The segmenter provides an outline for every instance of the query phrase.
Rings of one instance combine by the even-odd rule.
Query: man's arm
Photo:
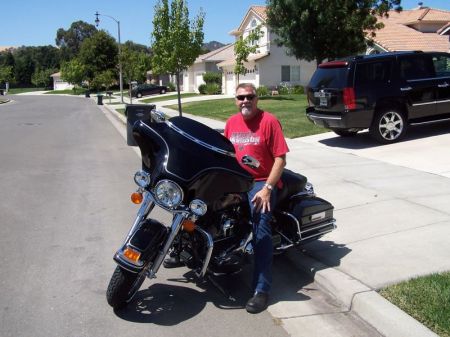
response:
[[[274,163],[266,183],[276,188],[277,183],[281,177],[284,168],[286,164],[286,156],[284,155],[279,157],[275,157]],[[257,212],[261,209],[261,213],[265,213],[266,210],[270,211],[270,200],[271,192],[272,191],[265,187],[258,192],[257,192],[251,202],[255,204],[255,209]]]

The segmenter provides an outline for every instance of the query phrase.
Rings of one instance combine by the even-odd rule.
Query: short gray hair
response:
[[[240,83],[236,88],[236,93],[239,88],[251,88],[253,90],[255,94],[257,93],[255,85],[251,83]]]

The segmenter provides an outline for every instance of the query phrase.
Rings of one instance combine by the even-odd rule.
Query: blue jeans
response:
[[[253,242],[254,258],[253,289],[257,292],[269,293],[272,283],[272,265],[273,251],[271,227],[270,222],[272,218],[272,213],[276,204],[277,188],[275,186],[271,193],[270,204],[271,211],[263,213],[259,212],[255,212],[254,207],[251,201],[257,192],[259,192],[263,187],[266,181],[257,181],[248,193],[248,197],[252,216],[253,228]]]

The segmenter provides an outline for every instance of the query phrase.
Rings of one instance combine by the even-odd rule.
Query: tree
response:
[[[69,83],[74,84],[74,90],[76,86],[81,86],[83,81],[87,79],[87,70],[85,65],[75,58],[67,62],[62,64],[61,69],[61,78]]]
[[[80,49],[78,58],[81,63],[85,65],[86,69],[87,80],[92,80],[96,75],[106,70],[113,69],[117,72],[118,58],[118,47],[116,41],[107,33],[102,30],[96,32],[93,36],[85,39],[82,44]]]
[[[96,75],[92,81],[91,85],[97,90],[99,90],[103,87],[104,87],[107,92],[109,88],[110,87],[116,82],[116,78],[114,72],[111,70],[106,70]]]
[[[146,77],[146,72],[150,69],[151,65],[151,59],[149,55],[142,51],[142,49],[136,49],[131,45],[126,43],[121,50],[121,53],[120,57],[122,65],[122,71],[124,79],[129,85],[129,91],[130,101],[132,104],[131,87],[131,81],[144,81]]]
[[[50,76],[50,75],[54,73],[56,71],[53,69],[37,69],[33,74],[31,78],[31,82],[37,87],[41,87],[48,88],[51,86],[52,80]]]
[[[0,84],[10,82],[13,80],[13,67],[11,66],[4,65],[0,65]]]
[[[387,16],[390,9],[401,10],[400,4],[401,0],[357,0],[353,1],[341,0],[332,1],[316,0],[267,0],[267,10],[268,24],[279,37],[276,41],[279,45],[287,46],[288,51],[298,59],[304,59],[310,61],[316,60],[318,66],[325,59],[334,59],[362,52],[366,47],[366,37],[374,37],[376,29],[382,28],[383,24],[377,21],[376,16]]]
[[[201,10],[191,24],[189,17],[189,13],[186,1],[180,0],[172,0],[170,10],[168,0],[160,0],[155,7],[153,23],[154,28],[152,34],[153,41],[152,48],[153,55],[152,60],[153,72],[156,74],[170,73],[176,76],[176,80],[178,99],[179,114],[182,115],[180,88],[180,81],[179,77],[181,72],[189,67],[201,53],[204,36],[203,30],[204,18],[204,14]]]
[[[61,56],[64,61],[68,61],[77,56],[77,55],[80,50],[83,41],[88,38],[92,37],[97,31],[96,27],[94,25],[87,23],[83,21],[77,21],[73,22],[68,30],[64,30],[63,28],[59,28],[57,32],[55,41],[57,46],[60,47],[61,52]]]
[[[248,62],[248,57],[251,53],[255,53],[258,47],[257,41],[263,36],[263,32],[261,31],[260,26],[258,26],[250,32],[245,38],[241,35],[237,41],[235,42],[234,49],[236,63],[234,69],[234,73],[238,75],[238,79],[237,81],[239,84],[239,75],[243,75],[246,73],[247,69],[244,64],[244,62]]]

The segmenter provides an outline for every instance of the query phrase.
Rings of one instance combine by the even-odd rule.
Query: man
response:
[[[254,295],[246,304],[246,310],[250,313],[258,313],[266,309],[268,304],[268,295],[270,291],[272,282],[272,257],[273,251],[270,221],[276,200],[277,189],[281,187],[280,177],[286,164],[286,153],[289,151],[279,122],[276,117],[268,112],[261,110],[257,107],[258,100],[255,86],[249,83],[241,83],[236,90],[236,98],[235,102],[239,112],[228,119],[226,123],[224,134],[233,144],[235,148],[237,160],[241,163],[241,158],[245,155],[249,155],[257,159],[261,163],[257,169],[242,165],[256,179],[252,190],[248,192],[248,196],[252,213],[253,231],[254,265],[253,285]]]

